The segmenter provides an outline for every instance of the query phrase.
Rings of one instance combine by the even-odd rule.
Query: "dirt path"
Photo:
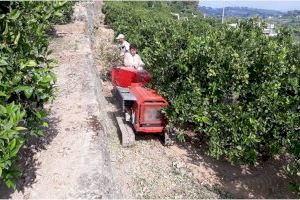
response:
[[[57,97],[54,102],[50,106],[50,120],[51,130],[49,129],[45,140],[49,140],[44,150],[39,149],[37,153],[34,149],[38,149],[37,145],[30,146],[34,153],[33,157],[28,162],[35,162],[34,173],[32,168],[25,166],[23,177],[21,179],[21,191],[17,191],[3,198],[31,198],[119,198],[120,194],[114,181],[107,144],[107,137],[100,121],[102,113],[99,106],[99,102],[101,98],[101,91],[99,83],[99,78],[95,72],[95,67],[91,49],[91,39],[89,35],[89,29],[93,15],[87,11],[88,6],[83,3],[77,3],[75,7],[75,20],[71,24],[56,26],[57,33],[58,37],[51,42],[51,49],[53,49],[53,56],[58,62],[58,67],[55,69],[57,77],[57,86],[58,90]]]

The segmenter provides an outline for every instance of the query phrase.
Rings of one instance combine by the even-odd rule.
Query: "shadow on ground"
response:
[[[287,163],[287,158],[282,157],[277,159],[271,158],[267,161],[263,161],[256,167],[251,167],[243,165],[233,165],[224,159],[217,160],[210,157],[206,154],[207,150],[206,145],[199,143],[187,142],[177,146],[187,152],[188,163],[194,165],[212,169],[220,180],[220,184],[213,185],[218,190],[228,192],[236,198],[297,198],[296,194],[291,191],[288,185],[289,181],[284,175],[282,166]]]
[[[18,178],[17,182],[17,186],[16,190],[20,192],[24,192],[24,189],[31,186],[35,182],[36,176],[36,172],[40,164],[35,157],[35,155],[42,151],[47,149],[47,147],[58,134],[57,124],[60,120],[56,118],[49,118],[48,121],[49,127],[45,131],[45,136],[39,138],[31,136],[28,140],[27,144],[23,146],[23,147],[20,151],[18,163],[19,168],[22,173],[21,177]],[[15,192],[11,189],[7,188],[3,182],[0,182],[0,199],[6,199],[11,198],[11,194]]]

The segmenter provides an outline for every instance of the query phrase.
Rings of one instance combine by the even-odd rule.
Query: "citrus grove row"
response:
[[[49,34],[51,31],[54,23],[63,23],[69,20],[72,12],[72,2],[28,2],[30,1],[10,2],[0,2],[0,102],[0,180],[2,179],[8,187],[15,188],[15,183],[16,179],[20,174],[16,166],[16,162],[20,148],[24,145],[30,136],[41,136],[43,132],[43,128],[49,126],[45,120],[47,114],[42,105],[53,98],[55,78],[51,68],[56,64],[47,57],[51,53],[48,48],[49,42]]]
[[[164,111],[170,123],[170,128],[174,127],[178,130],[193,130],[208,143],[208,154],[216,158],[225,157],[234,163],[249,163],[255,165],[263,158],[288,153],[292,161],[284,168],[293,177],[300,176],[300,87],[299,83],[300,75],[300,45],[295,43],[289,30],[281,30],[278,37],[268,37],[262,33],[264,22],[257,18],[245,20],[241,20],[236,28],[231,27],[212,19],[206,19],[200,16],[177,19],[171,15],[175,8],[172,3],[154,2],[106,2],[103,12],[106,14],[105,23],[111,26],[117,34],[124,33],[131,42],[137,44],[146,67],[153,75],[153,85],[170,103],[169,107]],[[294,183],[293,187],[300,187]]]

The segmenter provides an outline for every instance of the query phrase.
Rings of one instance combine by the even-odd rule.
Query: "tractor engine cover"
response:
[[[142,86],[150,82],[151,80],[151,76],[149,72],[145,70],[138,70],[132,67],[131,67],[117,66],[119,67],[114,67],[112,70],[112,81],[113,85],[123,87],[128,87],[133,83],[138,83]]]
[[[163,133],[165,127],[167,123],[165,117],[161,114],[161,109],[166,108],[168,104],[167,101],[154,90],[149,89],[142,87],[138,84],[132,84],[129,88],[130,93],[136,98],[135,102],[132,108],[134,115],[134,119],[135,119],[133,124],[134,128],[137,132],[146,133]]]

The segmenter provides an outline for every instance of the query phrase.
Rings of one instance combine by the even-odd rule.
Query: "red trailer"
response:
[[[114,67],[112,71],[112,81],[114,86],[117,86],[127,88],[133,83],[139,83],[142,85],[144,85],[150,82],[151,81],[151,77],[150,73],[145,70],[138,70],[132,67],[116,66],[118,67]]]
[[[115,93],[123,114],[123,117],[117,117],[117,121],[122,134],[122,146],[133,146],[135,139],[135,134],[156,134],[163,135],[165,144],[168,145],[172,143],[169,134],[166,130],[167,121],[161,112],[161,109],[166,108],[168,105],[167,101],[154,90],[146,88],[143,86],[151,81],[151,75],[145,70],[139,70],[129,67],[118,66],[120,67],[114,67],[112,71],[112,82],[116,91]]]

